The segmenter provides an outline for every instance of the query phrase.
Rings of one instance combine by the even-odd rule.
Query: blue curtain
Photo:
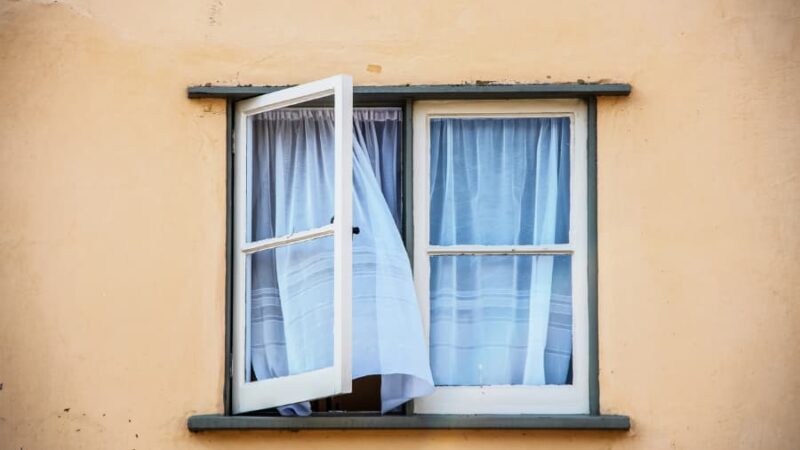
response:
[[[430,345],[432,371],[435,385],[525,385],[564,384],[569,382],[572,344],[571,283],[571,261],[569,256],[466,256],[432,256],[430,279],[431,318]],[[568,118],[444,118],[431,120],[430,143],[430,243],[434,245],[514,245],[567,243],[569,236],[569,161],[570,123]]]
[[[354,114],[353,178],[354,188],[354,225],[361,230],[353,239],[353,377],[382,374],[382,410],[387,411],[414,397],[426,395],[432,391],[432,380],[409,263],[398,229],[400,220],[399,153],[402,124],[399,108],[355,109]],[[256,254],[251,260],[247,360],[257,380],[302,373],[332,365],[332,283],[333,277],[332,238],[324,238]],[[255,240],[306,230],[329,223],[333,215],[334,190],[333,175],[333,111],[329,109],[298,109],[265,112],[251,119],[253,205],[249,221]],[[309,405],[305,403],[278,409],[284,414],[309,414]]]

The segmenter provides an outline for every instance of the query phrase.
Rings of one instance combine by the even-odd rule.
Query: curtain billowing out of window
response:
[[[571,295],[571,259],[569,255],[463,255],[465,256],[432,256],[430,273],[431,317],[430,345],[432,373],[436,385],[523,385],[568,384],[570,380],[572,326]],[[531,245],[567,243],[569,238],[569,178],[570,122],[568,118],[436,118],[431,120],[430,167],[430,245]]]
[[[432,390],[432,379],[409,262],[398,229],[400,217],[399,163],[402,125],[400,109],[394,108],[354,109],[353,158],[354,213],[353,223],[360,231],[353,238],[353,378],[382,374],[382,411],[388,411],[412,398],[429,394]],[[247,357],[255,379],[265,379],[301,373],[332,366],[332,306],[331,297],[333,277],[332,238],[323,238],[255,254],[251,260]],[[325,108],[292,108],[262,113],[252,119],[252,212],[249,220],[254,240],[284,235],[325,225],[332,221],[334,196],[334,135],[333,110]],[[282,414],[309,414],[308,403],[279,408]]]

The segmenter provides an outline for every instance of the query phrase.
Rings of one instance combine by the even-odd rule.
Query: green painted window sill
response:
[[[626,431],[630,429],[630,420],[628,416],[620,415],[421,415],[386,415],[327,415],[303,417],[257,416],[228,416],[216,414],[190,416],[188,420],[189,431],[244,430],[294,430],[317,429],[559,429],[582,430],[609,430]]]

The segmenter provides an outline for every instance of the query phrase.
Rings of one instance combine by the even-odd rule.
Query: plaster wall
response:
[[[0,1],[0,429],[0,449],[358,449],[395,448],[702,449],[800,449],[800,89],[800,3],[793,1],[476,1],[371,1],[142,0],[134,2],[90,0]],[[185,87],[198,84],[295,84],[338,73],[353,73],[356,84],[605,81],[629,82],[635,87],[631,97],[598,101],[600,383],[602,412],[630,414],[634,426],[629,433],[538,431],[361,431],[188,433],[187,416],[222,410],[225,201],[225,102],[186,99]]]

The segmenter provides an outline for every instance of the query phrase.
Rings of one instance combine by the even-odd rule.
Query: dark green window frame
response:
[[[588,209],[587,214],[589,335],[590,414],[552,415],[449,415],[415,414],[408,407],[406,415],[390,415],[320,414],[309,417],[235,416],[231,414],[231,383],[230,377],[232,325],[232,276],[233,160],[234,105],[236,101],[282,89],[287,86],[193,86],[188,88],[188,98],[224,98],[227,104],[226,129],[226,241],[225,366],[228,370],[223,389],[224,412],[220,414],[193,415],[188,418],[188,429],[194,431],[261,429],[474,429],[560,429],[629,430],[630,417],[622,415],[604,415],[600,413],[599,394],[597,263],[597,96],[628,96],[632,90],[629,84],[613,84],[562,83],[558,84],[487,84],[388,86],[354,86],[354,106],[395,106],[404,108],[404,160],[402,177],[404,194],[403,213],[403,232],[409,256],[413,250],[413,230],[411,213],[412,167],[411,159],[413,103],[417,100],[434,100],[579,98],[585,101],[588,109],[587,166]]]

